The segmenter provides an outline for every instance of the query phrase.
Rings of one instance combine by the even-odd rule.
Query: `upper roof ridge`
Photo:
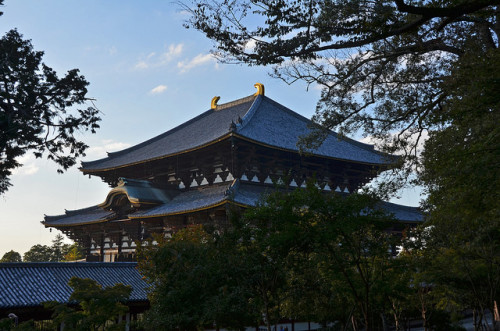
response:
[[[262,95],[252,95],[251,97],[255,98],[255,99],[251,106],[245,114],[236,125],[237,130],[239,130],[243,128],[251,119],[256,112],[260,105],[264,96]]]
[[[312,121],[266,96],[258,93],[219,105],[212,101],[214,107],[186,122],[143,142],[117,152],[109,153],[107,157],[92,161],[82,162],[80,170],[86,173],[95,173],[168,157],[172,155],[189,152],[228,137],[233,133],[272,147],[284,148],[293,151],[297,151],[297,140],[299,136],[304,135],[311,131]],[[383,153],[375,150],[373,145],[363,143],[327,130],[327,144],[323,144],[314,154],[357,162],[376,164],[382,165],[394,163],[394,159]]]
[[[217,105],[215,109],[212,110],[216,111],[219,111],[225,109],[241,104],[251,101],[257,97],[255,95],[251,95],[246,97],[231,101],[223,104]]]

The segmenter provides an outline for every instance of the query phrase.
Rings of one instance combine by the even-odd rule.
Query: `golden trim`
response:
[[[241,203],[239,203],[232,201],[230,201],[228,202],[236,206],[244,208],[248,208],[252,206],[249,205],[243,204]]]
[[[254,87],[257,88],[257,92],[254,94],[255,96],[260,95],[264,96],[265,94],[265,89],[263,84],[261,83],[256,83],[255,82]]]
[[[212,98],[211,103],[211,109],[216,109],[217,107],[217,102],[219,101],[220,97],[221,96],[216,96]]]

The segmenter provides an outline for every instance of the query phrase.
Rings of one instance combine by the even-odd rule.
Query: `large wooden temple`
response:
[[[191,224],[210,224],[224,227],[230,207],[244,208],[255,205],[265,191],[270,189],[277,180],[291,187],[300,187],[313,176],[324,190],[351,192],[365,184],[392,165],[395,160],[393,156],[377,152],[373,146],[342,137],[330,131],[320,147],[307,153],[300,153],[297,144],[299,137],[307,134],[311,127],[311,121],[267,97],[261,84],[254,84],[258,91],[253,95],[227,103],[218,105],[218,96],[212,100],[211,109],[175,128],[142,143],[118,152],[109,153],[107,157],[96,161],[82,163],[81,171],[87,175],[98,176],[112,188],[102,204],[83,209],[68,211],[58,216],[46,216],[42,223],[47,227],[59,229],[86,249],[87,261],[129,261],[134,259],[135,242],[147,239],[154,233],[163,233],[167,235]],[[384,207],[404,224],[420,222],[423,216],[416,208],[384,203]]]

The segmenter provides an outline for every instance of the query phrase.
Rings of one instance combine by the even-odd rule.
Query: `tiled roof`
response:
[[[121,151],[113,153],[109,153],[107,158],[90,162],[82,162],[82,170],[104,169],[118,167],[125,165],[163,157],[199,147],[217,140],[222,137],[228,134],[231,123],[236,121],[246,113],[256,97],[252,96],[238,100],[233,106],[221,107],[216,110],[209,110],[175,128],[142,143]]]
[[[266,97],[263,97],[256,100],[252,107],[243,119],[243,122],[237,126],[237,133],[242,136],[268,145],[289,150],[297,150],[297,144],[299,137],[307,135],[310,131],[310,120],[285,107],[271,99]],[[372,145],[365,144],[345,138],[341,138],[333,132],[330,133],[318,149],[310,151],[314,154],[329,157],[340,159],[373,164],[388,164],[395,161],[391,157],[375,151]]]
[[[396,219],[403,222],[424,222],[424,215],[420,209],[416,207],[407,206],[386,202],[381,202],[380,204],[382,209],[389,213],[393,214]]]
[[[169,202],[145,211],[137,212],[129,215],[129,219],[140,218],[146,218],[158,216],[164,216],[192,212],[197,210],[210,208],[226,202],[231,202],[247,206],[254,206],[261,199],[264,192],[270,188],[257,185],[240,183],[239,181],[235,181],[230,185],[226,184],[221,184],[202,187],[184,192],[178,195]]]
[[[76,210],[69,210],[65,211],[65,214],[53,216],[45,216],[43,223],[46,225],[55,226],[82,225],[82,224],[103,222],[109,220],[113,219],[116,215],[114,212],[102,209],[98,206],[93,206],[85,208]]]
[[[226,183],[217,185],[205,186],[187,191],[179,194],[170,201],[166,203],[150,209],[143,211],[136,212],[128,216],[132,219],[139,218],[146,218],[158,216],[171,215],[182,213],[190,212],[215,206],[227,200],[227,192],[230,186]]]
[[[106,263],[102,262],[81,262],[75,263],[68,262],[64,263],[0,263],[0,308],[38,307],[44,301],[56,301],[62,303],[68,303],[72,290],[67,284],[71,277],[88,278],[92,279],[104,287],[113,286],[117,284],[131,285],[133,289],[128,301],[146,301],[148,284],[143,280],[141,275],[136,268],[137,263],[123,262]]]
[[[171,200],[165,203],[146,210],[140,210],[128,215],[129,219],[138,219],[165,216],[187,213],[212,208],[219,205],[230,202],[245,206],[255,206],[262,198],[265,193],[271,191],[273,187],[243,182],[236,180],[230,184],[226,183],[200,187],[180,193]],[[423,221],[423,215],[417,208],[382,202],[381,207],[394,215],[399,220],[405,222],[418,222]],[[58,219],[54,215],[51,222],[45,221],[45,226],[62,226],[83,224],[84,222],[78,223],[72,220],[72,223],[66,224],[67,218]],[[86,219],[87,223],[92,223],[89,219],[89,214],[82,212],[82,219]],[[94,222],[101,222],[98,218]]]
[[[119,152],[111,153],[106,158],[90,162],[82,162],[82,171],[88,172],[111,169],[165,157],[204,146],[233,135],[248,139],[272,147],[294,151],[298,151],[297,144],[299,137],[308,134],[311,121],[265,96],[260,95],[248,97],[218,106],[217,109],[209,110],[187,122],[154,138]],[[331,132],[323,143],[317,150],[308,151],[316,155],[357,162],[379,165],[386,165],[392,163],[394,159],[374,150],[372,145],[365,144],[346,138],[342,138]]]

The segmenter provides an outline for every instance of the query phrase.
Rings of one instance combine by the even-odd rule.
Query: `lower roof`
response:
[[[24,263],[0,263],[0,309],[9,308],[36,307],[47,301],[56,301],[60,303],[68,303],[73,290],[67,283],[73,276],[92,279],[104,287],[112,286],[119,284],[129,285],[133,288],[128,302],[147,302],[147,284],[137,269],[137,262],[115,262],[111,263],[101,262],[56,262]]]
[[[150,218],[185,214],[209,209],[229,203],[245,207],[249,207],[256,206],[262,199],[266,192],[272,191],[274,187],[243,182],[236,180],[231,183],[223,183],[199,187],[182,192],[175,196],[169,201],[148,209],[141,209],[127,215],[128,219],[146,219]],[[57,216],[47,216],[43,222],[46,227],[66,227],[112,221],[114,213],[106,211],[97,206],[71,211],[67,211],[66,214]],[[423,222],[423,215],[418,208],[406,206],[385,202],[381,202],[380,206],[389,213],[393,214],[396,219],[403,222]]]

